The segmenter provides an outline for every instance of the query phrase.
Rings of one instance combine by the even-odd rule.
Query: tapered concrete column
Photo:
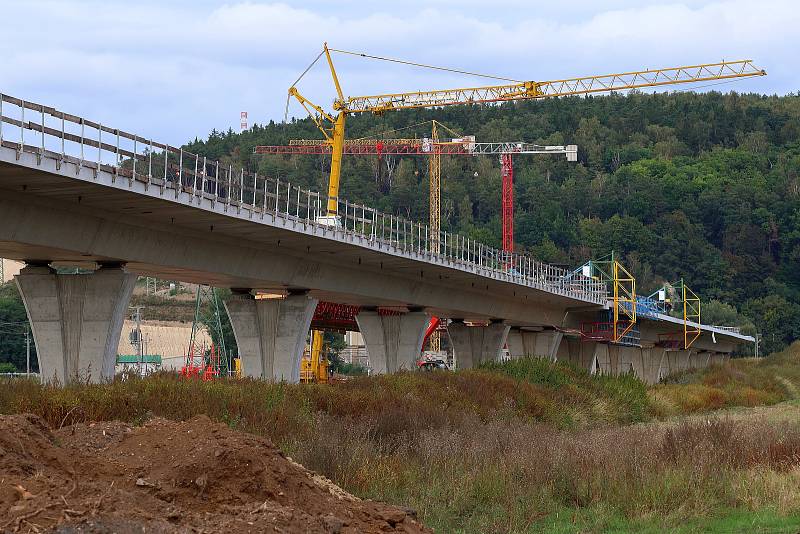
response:
[[[299,382],[300,372],[300,362],[305,346],[312,318],[318,301],[306,295],[290,295],[283,299],[270,299],[256,300],[251,294],[234,294],[225,304],[233,329],[242,363],[242,372],[244,376],[294,383]]]
[[[511,358],[514,359],[522,357],[540,357],[555,361],[564,333],[553,330],[548,330],[538,331],[510,330],[508,334],[506,342]]]
[[[725,354],[717,352],[712,352],[710,355],[710,364],[715,365],[721,365],[725,363],[729,357],[729,355],[726,356]]]
[[[616,376],[629,373],[633,371],[635,374],[634,360],[640,355],[641,351],[640,347],[624,345],[615,345],[611,344],[608,349],[611,368],[611,373]]]
[[[15,279],[24,303],[31,326],[39,360],[40,375],[43,381],[57,381],[64,384],[78,380],[94,382],[110,380],[114,375],[119,338],[137,276],[123,271],[119,266],[103,267],[90,274],[58,274],[48,267],[31,265],[22,269]]]
[[[664,365],[662,365],[662,377],[671,374],[687,370],[690,368],[691,359],[694,351],[691,349],[686,350],[667,350],[665,354]]]
[[[356,315],[356,320],[364,340],[369,359],[372,372],[379,374],[391,373],[401,370],[416,370],[416,360],[420,356],[425,332],[430,320],[430,316],[423,312],[411,312],[400,315],[382,315],[376,311],[363,310]]]
[[[709,365],[711,353],[708,351],[699,350],[697,351],[693,351],[690,356],[690,368],[697,369],[705,368]]]
[[[643,382],[650,384],[655,384],[660,380],[662,363],[666,352],[663,347],[650,347],[641,349],[633,353],[633,357],[631,361],[634,372]]]
[[[612,375],[613,373],[611,362],[609,347],[608,343],[595,343],[593,370],[590,366],[590,370],[605,375]]]
[[[448,324],[448,332],[454,351],[455,358],[458,369],[467,369],[472,368],[485,361],[492,361],[496,360],[501,349],[505,345],[510,326],[500,323],[493,323],[486,326],[468,326],[458,320]]]
[[[568,348],[568,356],[561,360],[566,360],[574,365],[592,372],[596,371],[598,367],[596,357],[599,343],[592,341],[586,341],[576,338],[568,338],[567,342]]]

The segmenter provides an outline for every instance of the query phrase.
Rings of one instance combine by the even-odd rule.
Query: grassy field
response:
[[[337,386],[284,385],[253,381],[206,383],[180,380],[170,375],[56,389],[22,380],[0,384],[0,413],[34,412],[56,427],[78,421],[119,419],[137,424],[154,415],[180,420],[204,413],[236,428],[269,437],[301,463],[324,474],[356,495],[414,507],[426,524],[442,532],[800,532],[800,403],[796,400],[800,379],[800,345],[762,360],[737,360],[727,365],[670,377],[667,383],[649,388],[633,377],[596,377],[576,368],[531,358],[459,373],[413,373],[359,378]]]

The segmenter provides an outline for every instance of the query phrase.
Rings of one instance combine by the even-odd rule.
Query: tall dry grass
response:
[[[788,397],[800,374],[794,370],[798,356],[791,352],[768,362],[735,362],[728,368],[717,368],[671,378],[670,383],[649,389],[632,377],[594,377],[577,368],[531,359],[461,373],[404,373],[388,376],[359,378],[338,386],[309,386],[277,384],[248,380],[211,382],[183,381],[166,374],[105,384],[53,388],[26,381],[8,381],[0,384],[0,413],[31,412],[39,414],[55,427],[80,421],[118,419],[138,423],[153,415],[182,420],[203,413],[246,431],[268,436],[297,460],[357,494],[415,507],[425,522],[444,532],[535,532],[554,517],[585,512],[592,517],[620,517],[629,520],[654,521],[666,528],[692,518],[712,516],[728,509],[753,510],[771,507],[784,514],[800,513],[800,424],[716,417],[696,418],[678,423],[653,421],[654,417],[736,404],[774,402]]]

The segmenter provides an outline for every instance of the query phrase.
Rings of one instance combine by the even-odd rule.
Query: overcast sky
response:
[[[715,89],[784,94],[800,90],[796,56],[800,48],[800,5],[793,0],[640,1],[570,0],[550,3],[527,0],[405,0],[396,2],[322,1],[294,2],[185,0],[0,0],[0,92],[46,104],[116,127],[176,145],[212,130],[238,129],[240,111],[248,110],[251,123],[283,119],[287,89],[319,52],[325,40],[333,47],[527,80],[539,80],[718,61],[722,59],[754,59],[770,76],[722,85]],[[345,95],[454,87],[486,83],[481,80],[345,56],[335,57]],[[326,66],[321,62],[297,85],[305,95],[329,110],[334,91]],[[304,116],[301,108],[293,103],[289,115]]]

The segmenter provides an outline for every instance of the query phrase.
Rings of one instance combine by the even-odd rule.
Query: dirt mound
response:
[[[179,423],[156,418],[139,428],[117,422],[80,424],[52,432],[38,417],[30,415],[0,416],[0,531],[39,532],[50,529],[60,533],[207,532],[365,532],[430,532],[417,522],[412,511],[380,503],[361,500],[290,460],[267,439],[235,431],[204,416]]]

